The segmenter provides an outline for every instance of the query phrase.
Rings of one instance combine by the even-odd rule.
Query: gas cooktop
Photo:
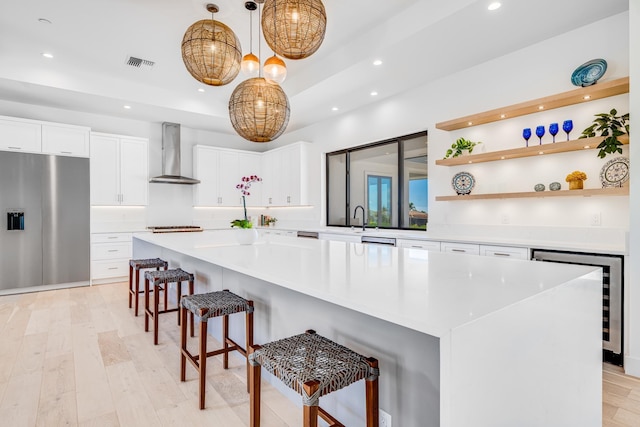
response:
[[[199,232],[203,231],[203,228],[199,226],[192,226],[189,225],[185,226],[152,226],[146,227],[154,233],[164,233],[185,232]]]

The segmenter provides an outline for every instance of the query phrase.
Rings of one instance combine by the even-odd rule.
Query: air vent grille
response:
[[[130,56],[128,58],[126,62],[127,65],[138,68],[152,68],[155,64],[155,62],[148,60]]]

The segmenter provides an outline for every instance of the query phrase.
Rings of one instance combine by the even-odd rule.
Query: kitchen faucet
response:
[[[354,214],[353,218],[355,219],[356,217],[358,208],[362,209],[362,230],[365,231],[365,211],[363,206],[359,205],[354,209]]]

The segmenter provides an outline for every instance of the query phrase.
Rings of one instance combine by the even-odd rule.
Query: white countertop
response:
[[[275,236],[263,237],[255,245],[243,246],[237,244],[232,230],[196,233],[150,234],[135,234],[135,238],[329,302],[440,338],[452,329],[540,293],[549,291],[572,280],[596,272],[600,269],[589,267],[424,251],[376,245]]]

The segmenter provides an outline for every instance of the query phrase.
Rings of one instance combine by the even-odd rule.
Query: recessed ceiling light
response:
[[[496,10],[501,7],[501,3],[499,2],[493,2],[489,4],[488,9],[489,10],[491,11]]]
[[[199,93],[200,91],[201,93],[205,92],[205,89],[203,88],[199,88],[197,89]]]
[[[369,94],[372,96],[377,96],[378,94],[378,92],[374,91],[373,91]]]
[[[123,108],[126,109],[131,109],[131,106],[127,105],[124,105]]]
[[[332,107],[332,111],[337,111],[340,109],[337,107]]]
[[[45,52],[41,54],[43,55],[42,56],[46,58],[51,59],[54,57],[53,54]]]
[[[39,17],[38,22],[47,24],[51,24],[53,22],[45,18],[40,18]]]
[[[382,65],[383,62],[380,60],[378,59],[374,61],[373,64],[373,65],[377,66]]]

